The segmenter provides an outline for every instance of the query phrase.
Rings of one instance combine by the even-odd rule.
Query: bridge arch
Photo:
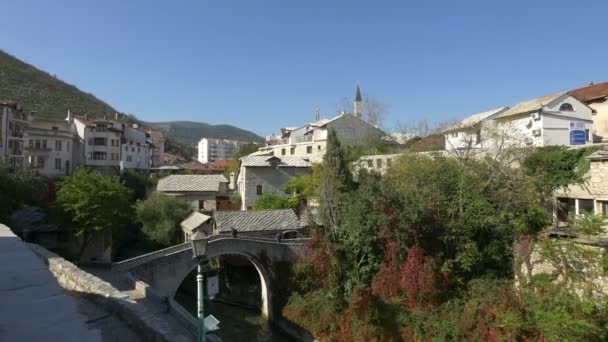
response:
[[[296,261],[306,239],[298,239],[282,242],[266,239],[225,237],[211,237],[207,247],[207,257],[211,258],[226,255],[236,255],[243,256],[249,260],[257,270],[261,284],[262,314],[270,320],[273,319],[275,309],[273,305],[272,297],[275,275],[273,271],[273,264],[277,262],[291,262]],[[120,271],[128,271],[136,278],[148,284],[158,293],[173,299],[179,287],[187,276],[196,266],[196,262],[192,257],[192,253],[189,242],[162,250],[114,264],[113,268]]]

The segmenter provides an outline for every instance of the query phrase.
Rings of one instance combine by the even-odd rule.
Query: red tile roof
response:
[[[16,110],[18,106],[18,103],[15,101],[1,101],[0,99],[0,106],[5,107],[9,107]]]
[[[608,96],[608,82],[604,82],[602,83],[590,85],[570,91],[568,93],[577,99],[582,102],[587,102],[603,98]]]
[[[212,163],[212,165],[213,167],[218,168],[226,168],[229,166],[230,160],[217,160]]]

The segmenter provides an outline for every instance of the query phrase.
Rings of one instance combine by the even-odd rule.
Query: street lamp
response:
[[[196,279],[197,283],[197,307],[198,329],[198,342],[205,342],[206,332],[204,322],[204,299],[203,284],[204,280],[203,271],[204,273],[203,264],[207,261],[206,255],[208,242],[208,238],[204,234],[197,230],[191,237],[191,244],[193,253],[193,257],[197,262],[197,275]]]

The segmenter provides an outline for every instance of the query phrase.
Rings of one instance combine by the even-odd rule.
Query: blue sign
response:
[[[583,130],[574,130],[570,131],[570,144],[573,145],[585,145],[586,141],[586,132]]]

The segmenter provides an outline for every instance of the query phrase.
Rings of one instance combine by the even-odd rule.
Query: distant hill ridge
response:
[[[65,82],[50,74],[20,60],[0,49],[0,100],[15,100],[28,112],[34,112],[38,115],[64,119],[68,110],[75,113],[92,115],[96,116],[111,115],[119,111],[110,105],[91,94],[82,91],[76,87]],[[149,123],[141,122],[145,126],[163,131],[171,138],[187,143],[194,144],[202,137],[208,137],[256,142],[260,142],[264,139],[252,132],[229,125],[211,125],[203,123],[184,121],[177,121],[173,122]],[[140,121],[130,115],[126,120],[131,121]]]

